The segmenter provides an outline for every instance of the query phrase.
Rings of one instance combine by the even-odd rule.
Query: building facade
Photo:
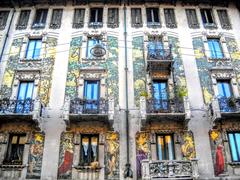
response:
[[[240,97],[240,36],[239,32],[240,22],[239,1],[187,1],[120,1],[40,0],[7,1],[0,0],[0,80],[1,84],[0,93],[0,179],[155,179],[240,179]]]

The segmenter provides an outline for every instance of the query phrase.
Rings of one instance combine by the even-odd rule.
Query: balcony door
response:
[[[96,113],[98,112],[99,104],[99,100],[100,86],[100,82],[98,80],[94,81],[91,81],[87,80],[86,82],[85,80],[84,93],[84,98],[86,99],[85,108],[84,106],[85,113]]]
[[[231,107],[230,107],[231,105],[229,103],[229,98],[233,96],[231,86],[230,81],[226,81],[228,80],[224,81],[219,81],[217,82],[218,88],[218,95],[219,103],[221,111],[222,111],[226,112],[231,111]]]
[[[154,106],[154,110],[157,111],[167,111],[168,109],[168,98],[167,81],[153,81],[153,90]]]
[[[30,81],[28,82],[20,82],[19,88],[18,91],[17,101],[16,108],[16,113],[26,113],[30,112],[32,104],[32,98],[34,86],[34,82]]]
[[[148,58],[153,59],[163,59],[164,53],[163,44],[161,39],[156,37],[154,38],[150,38],[149,42],[148,43]]]

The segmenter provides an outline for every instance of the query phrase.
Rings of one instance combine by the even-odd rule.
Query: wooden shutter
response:
[[[0,30],[6,29],[5,28],[7,21],[9,13],[9,11],[0,11]]]
[[[50,28],[55,29],[59,29],[61,26],[61,22],[63,10],[61,9],[54,9],[52,14],[51,25],[50,23]]]
[[[166,27],[171,28],[176,28],[177,27],[174,11],[174,9],[164,9],[164,13],[165,17]]]
[[[78,28],[82,28],[84,25],[85,10],[86,9],[75,9],[74,15],[73,26],[71,27],[78,29]]]
[[[221,26],[223,29],[231,29],[231,26],[228,14],[226,10],[217,10],[218,15],[220,20]]]
[[[22,10],[19,18],[18,23],[16,27],[16,29],[22,30],[20,29],[26,29],[27,27],[28,22],[30,14],[31,11],[29,10],[23,10],[23,12]]]
[[[196,10],[194,9],[186,9],[186,13],[188,22],[189,29],[190,28],[194,29],[199,28],[199,25],[196,13]]]
[[[108,11],[108,27],[113,28],[119,27],[118,26],[119,22],[118,24],[119,13],[118,15],[119,11],[118,13],[118,8],[109,8]]]
[[[142,20],[141,9],[139,8],[133,8],[131,11],[132,26],[133,27],[142,27]]]

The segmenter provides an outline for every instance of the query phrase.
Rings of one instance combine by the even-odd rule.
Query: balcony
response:
[[[158,178],[183,179],[185,180],[190,179],[196,179],[199,177],[198,173],[198,169],[197,160],[158,160],[154,161],[148,160],[142,160],[142,179],[147,180]]]
[[[240,98],[236,98],[232,97],[229,98],[223,97],[220,98],[214,97],[210,105],[210,114],[212,118],[213,122],[215,122],[219,120],[224,120],[228,119],[228,120],[232,119],[236,119],[236,120],[240,118]]]
[[[40,119],[41,113],[41,103],[39,99],[38,98],[34,100],[30,99],[22,100],[16,100],[4,99],[0,100],[0,121],[1,123],[8,122],[14,122],[18,121],[23,122],[33,122],[37,127],[41,129],[40,127],[41,125]]]
[[[147,55],[147,71],[151,72],[156,71],[160,71],[165,70],[170,71],[173,63],[172,50],[171,46],[170,45],[169,49],[162,49],[148,50]]]
[[[113,98],[109,98],[108,100],[101,98],[98,100],[92,100],[77,98],[75,98],[71,100],[68,98],[65,99],[64,108],[64,114],[63,112],[64,119],[67,125],[69,125],[72,123],[80,122],[84,122],[99,121],[110,125],[110,127],[113,123],[114,109],[114,100]]]
[[[189,101],[187,97],[184,97],[183,101],[181,101],[177,99],[172,99],[160,100],[151,98],[149,99],[144,98],[146,97],[141,97],[140,102],[140,112],[143,126],[147,123],[155,121],[161,121],[170,120],[175,121],[186,122],[190,119],[191,115],[190,106]]]

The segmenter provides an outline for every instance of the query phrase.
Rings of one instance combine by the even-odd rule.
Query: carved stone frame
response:
[[[84,81],[87,80],[99,80],[100,82],[100,98],[106,98],[107,96],[106,82],[107,74],[105,69],[93,68],[87,68],[85,69],[80,69],[81,73],[79,79],[78,94],[79,98],[83,98],[84,92]]]
[[[34,81],[34,88],[32,96],[32,99],[36,99],[38,94],[38,87],[40,79],[40,70],[31,71],[29,70],[16,70],[16,74],[13,83],[13,85],[11,99],[15,99],[17,98],[19,86],[21,81]]]
[[[236,75],[232,69],[217,69],[213,70],[213,68],[211,72],[211,77],[213,86],[213,90],[216,97],[219,93],[218,94],[217,80],[230,80],[231,85],[233,93],[233,96],[237,98],[238,96],[239,98],[239,93],[238,88]]]

